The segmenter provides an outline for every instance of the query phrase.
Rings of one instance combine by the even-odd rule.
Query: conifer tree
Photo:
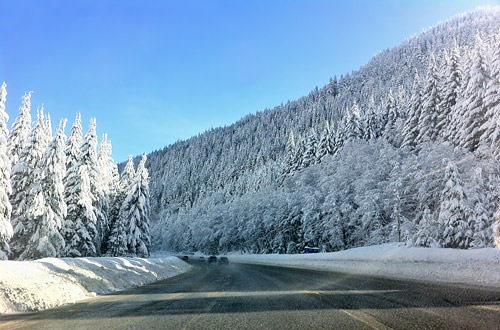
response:
[[[70,134],[66,142],[66,147],[65,151],[66,157],[66,174],[63,180],[64,186],[64,194],[67,207],[67,215],[64,221],[62,231],[66,244],[64,255],[72,257],[78,256],[82,256],[79,250],[79,242],[81,241],[76,232],[76,223],[82,221],[78,217],[80,213],[79,209],[81,178],[79,174],[79,169],[81,165],[81,149],[84,142],[82,134],[81,119],[80,113],[77,113],[75,120],[72,126]]]
[[[65,246],[65,242],[61,232],[63,220],[66,215],[66,204],[64,200],[64,190],[63,179],[65,175],[65,142],[64,129],[66,121],[62,120],[60,124],[56,135],[46,150],[43,157],[39,162],[35,170],[35,183],[30,190],[26,199],[31,203],[28,208],[27,215],[27,221],[30,229],[25,248],[19,257],[20,260],[35,259],[46,257],[57,257],[62,255]],[[48,135],[47,122],[43,128],[45,129],[44,136]]]
[[[294,166],[295,155],[296,151],[294,133],[293,135],[293,130],[290,130],[289,136],[285,147],[286,151],[285,158],[283,162],[283,169],[281,175],[280,181],[283,182],[283,181],[287,175],[289,175],[293,172]]]
[[[89,181],[90,189],[90,193],[89,197],[92,201],[93,211],[95,215],[96,222],[95,225],[97,230],[96,235],[92,237],[96,251],[99,254],[103,248],[103,241],[109,229],[108,219],[103,209],[102,200],[103,202],[103,190],[102,179],[99,172],[99,168],[97,148],[96,119],[92,118],[89,128],[84,138],[84,142],[82,147],[81,160],[82,166],[85,165]],[[92,235],[91,231],[88,233]]]
[[[490,78],[487,83],[484,98],[484,106],[486,110],[484,121],[480,129],[483,132],[480,140],[490,144],[492,149],[495,150],[496,155],[499,156],[500,138],[500,57],[500,37],[496,36],[493,42],[491,57],[487,64],[490,72]]]
[[[439,89],[442,95],[439,107],[440,112],[437,117],[436,130],[445,140],[450,140],[450,129],[449,127],[455,106],[458,100],[459,90],[461,86],[462,74],[460,66],[460,50],[455,39],[453,48],[451,54],[445,53],[443,64],[444,66],[440,78],[440,85]]]
[[[493,235],[492,228],[493,222],[487,210],[488,204],[487,198],[485,194],[484,181],[481,168],[476,168],[473,175],[469,200],[470,201],[471,215],[470,213],[471,218],[469,221],[473,230],[473,239],[471,245],[472,246],[481,248],[491,246]]]
[[[12,172],[13,193],[11,197],[11,202],[13,207],[12,216],[14,231],[11,247],[13,253],[16,258],[21,256],[24,252],[30,239],[35,235],[37,229],[36,224],[33,220],[41,212],[42,204],[40,192],[40,170],[38,167],[45,154],[47,147],[47,140],[43,114],[40,110],[37,115],[37,120],[33,129],[31,130],[26,147],[21,152],[18,164],[15,165]],[[37,257],[29,252],[24,258],[28,258]]]
[[[351,110],[348,109],[346,112],[346,122],[345,126],[346,132],[346,140],[348,141],[358,139],[362,139],[363,135],[360,119],[360,112],[359,107],[357,102],[355,102]]]
[[[458,170],[455,164],[449,162],[445,171],[445,187],[442,192],[441,197],[441,202],[439,212],[440,238],[439,242],[441,247],[450,248],[456,248],[467,249],[471,244],[473,237],[472,229],[469,222],[471,218],[471,211],[467,204],[467,197],[464,190],[462,182],[459,176]]]
[[[439,111],[440,98],[438,86],[439,77],[435,58],[433,54],[431,55],[424,88],[422,94],[422,106],[418,123],[418,128],[419,132],[416,138],[417,144],[429,141],[434,141],[437,135],[436,128],[437,118]]]
[[[315,164],[316,159],[317,143],[317,137],[314,128],[311,128],[307,140],[306,139],[305,149],[303,154],[300,169],[305,168],[311,165]]]
[[[9,117],[5,110],[5,105],[7,93],[5,81],[0,88],[0,260],[5,260],[10,253],[9,242],[13,234],[13,230],[10,219],[11,217],[11,205],[9,200],[9,196],[11,192],[11,184],[10,179],[11,165],[9,157],[8,144],[7,140],[8,134],[7,122]]]
[[[145,167],[146,155],[143,156],[138,166],[136,175],[129,186],[126,190],[126,197],[120,209],[120,219],[128,222],[126,229],[127,233],[127,246],[129,254],[141,257],[148,257],[151,241],[149,229],[150,203],[149,205],[149,174]]]
[[[22,104],[19,110],[19,114],[16,118],[9,135],[8,142],[8,146],[9,154],[12,166],[14,166],[18,163],[20,155],[22,151],[26,146],[28,140],[28,136],[31,130],[31,96],[32,92],[31,91],[23,95]]]
[[[483,42],[478,36],[478,44],[474,50],[470,65],[469,76],[467,80],[467,85],[463,86],[463,92],[459,115],[460,121],[460,125],[456,139],[459,145],[472,151],[476,149],[484,132],[485,127],[483,125],[486,119],[485,95],[486,89],[489,79],[483,52]]]
[[[121,213],[121,208],[123,205],[127,196],[127,190],[131,185],[136,176],[136,173],[134,167],[134,163],[132,155],[129,155],[129,158],[121,175],[118,177],[119,181],[116,190],[116,194],[112,204],[112,210],[111,214],[112,220],[109,237],[107,243],[107,254],[113,256],[128,255],[127,238],[128,238],[127,231],[129,224],[129,219]],[[114,174],[116,176],[115,171]]]
[[[403,140],[402,147],[414,148],[417,143],[417,137],[419,134],[418,124],[420,116],[421,110],[421,102],[422,98],[421,93],[420,78],[418,72],[415,73],[412,90],[411,97],[408,104],[408,116],[403,127],[402,136],[403,134]]]
[[[320,163],[326,155],[330,155],[333,153],[332,149],[332,145],[331,136],[332,134],[327,120],[325,123],[325,128],[324,128],[320,137],[320,140],[318,144],[316,155],[316,163]]]

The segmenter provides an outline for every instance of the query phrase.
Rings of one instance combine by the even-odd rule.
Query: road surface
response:
[[[194,263],[194,271],[173,278],[131,290],[87,300],[55,309],[34,313],[13,314],[0,316],[0,329],[70,329],[288,329],[500,329],[500,289],[453,285],[442,285],[419,282],[394,280],[336,273],[265,266],[234,264],[225,265]]]

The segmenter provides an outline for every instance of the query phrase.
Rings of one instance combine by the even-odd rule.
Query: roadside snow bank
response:
[[[434,248],[407,247],[401,243],[390,243],[380,245],[370,246],[329,253],[285,255],[272,254],[268,255],[252,255],[230,254],[228,259],[232,262],[260,264],[334,271],[356,274],[380,276],[404,279],[411,279],[442,282],[449,282],[500,287],[500,250],[495,248],[487,248],[466,250]]]
[[[0,313],[41,310],[73,302],[100,294],[108,293],[142,285],[177,275],[190,270],[191,266],[175,257],[145,259],[135,258],[103,257],[99,258],[47,258],[34,261],[0,261]]]

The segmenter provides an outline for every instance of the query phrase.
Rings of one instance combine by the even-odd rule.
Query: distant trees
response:
[[[54,137],[49,114],[45,116],[43,108],[38,110],[37,119],[32,128],[30,111],[31,103],[31,92],[24,95],[19,115],[14,122],[10,135],[7,126],[8,117],[5,111],[6,87],[5,82],[0,89],[0,201],[0,259],[13,258],[21,260],[65,256],[75,257],[82,256],[98,256],[108,253],[109,222],[114,223],[116,215],[113,210],[121,209],[122,205],[116,204],[127,202],[128,209],[141,210],[137,214],[133,212],[127,215],[134,216],[133,225],[125,229],[126,235],[138,238],[131,243],[134,247],[119,254],[112,250],[109,254],[148,257],[150,246],[149,219],[149,177],[145,165],[146,157],[140,164],[137,178],[127,179],[127,191],[120,189],[118,169],[111,156],[111,143],[105,134],[97,150],[96,121],[92,118],[88,133],[83,138],[80,113],[76,118],[68,138],[63,132],[67,121],[62,119]],[[130,186],[133,182],[138,189],[133,190]],[[118,192],[123,192],[124,197],[118,198]],[[138,198],[131,198],[132,194]],[[124,217],[130,224],[130,220]]]

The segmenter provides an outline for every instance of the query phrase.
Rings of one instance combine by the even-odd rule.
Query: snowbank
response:
[[[175,257],[145,259],[137,258],[121,258],[104,257],[100,258],[47,258],[34,261],[0,261],[0,313],[40,310],[54,307],[86,298],[142,285],[177,275],[190,270],[191,266]]]
[[[411,279],[442,282],[449,282],[500,287],[500,249],[490,248],[463,250],[438,248],[407,247],[400,243],[389,243],[378,245],[351,249],[343,251],[328,253],[288,255],[248,255],[230,254],[228,259],[232,262],[272,265],[334,271],[356,274],[370,275],[406,279]]]

